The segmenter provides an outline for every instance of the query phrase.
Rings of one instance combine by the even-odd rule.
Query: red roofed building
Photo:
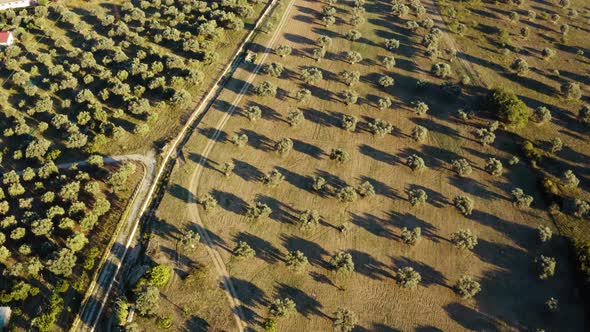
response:
[[[12,31],[0,31],[0,45],[1,45],[5,46],[12,45],[14,41],[14,39]]]

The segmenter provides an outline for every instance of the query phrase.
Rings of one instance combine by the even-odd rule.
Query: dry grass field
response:
[[[171,177],[169,189],[158,210],[151,231],[147,258],[158,263],[174,264],[176,275],[163,290],[162,313],[174,316],[176,330],[233,330],[231,313],[212,267],[194,286],[190,265],[197,262],[206,266],[210,261],[203,246],[189,255],[174,249],[181,231],[194,228],[194,200],[210,193],[220,205],[213,211],[205,211],[199,205],[199,213],[230,274],[248,326],[258,331],[268,315],[268,306],[277,298],[290,297],[297,305],[297,314],[277,320],[280,331],[329,331],[332,327],[333,313],[340,307],[349,308],[360,317],[356,331],[453,331],[462,330],[509,331],[513,330],[580,331],[588,329],[585,311],[573,279],[574,274],[565,239],[557,234],[547,243],[539,242],[537,226],[555,228],[538,185],[538,173],[524,160],[512,167],[507,161],[519,152],[517,136],[547,141],[546,130],[557,130],[566,144],[565,155],[550,159],[566,161],[585,185],[588,179],[585,134],[575,128],[567,128],[558,120],[540,130],[532,123],[524,130],[498,130],[494,144],[481,146],[474,132],[488,122],[487,114],[478,113],[484,89],[476,84],[462,86],[462,95],[453,99],[441,93],[440,84],[444,82],[430,73],[433,62],[425,55],[421,43],[422,27],[415,34],[405,29],[406,20],[417,20],[412,12],[402,19],[391,15],[389,2],[369,0],[364,6],[366,21],[355,28],[348,23],[352,6],[347,2],[337,4],[336,24],[326,27],[319,18],[326,3],[302,0],[283,1],[279,10],[288,10],[288,19],[273,45],[268,45],[272,35],[261,35],[252,49],[261,52],[266,46],[290,45],[294,52],[284,58],[272,53],[264,63],[279,62],[286,68],[278,79],[259,72],[252,83],[253,87],[266,80],[278,85],[277,97],[259,97],[252,92],[239,96],[255,65],[241,66],[184,148]],[[547,103],[556,119],[573,117],[578,105],[562,103],[557,97],[541,97],[530,80],[558,89],[560,85],[532,69],[530,78],[504,75],[490,61],[507,61],[486,51],[485,37],[471,30],[457,41],[463,51],[458,56],[471,62],[487,85],[512,87],[531,108]],[[369,181],[377,195],[342,204],[330,193],[321,195],[311,190],[312,176],[322,176],[335,190]],[[343,69],[360,71],[361,79],[351,88],[360,94],[358,104],[346,106],[340,93],[348,88],[337,76]],[[480,282],[482,291],[470,300],[462,300],[453,290],[454,283],[465,273]],[[338,275],[330,269],[329,259],[340,250],[352,254],[356,271],[348,276]],[[395,283],[396,269],[409,266],[421,273],[422,281],[415,290],[403,289]],[[457,249],[450,241],[452,232],[469,228],[480,240],[472,251]],[[535,257],[543,255],[557,258],[556,275],[547,280],[539,280]],[[301,250],[311,263],[303,273],[291,272],[284,263],[288,251]],[[320,226],[310,231],[302,231],[297,223],[301,212],[314,208],[321,216]],[[268,219],[250,222],[245,210],[259,200],[273,209]],[[562,75],[575,75],[575,66],[588,65],[588,60],[561,50],[567,57],[559,69]],[[464,217],[451,203],[456,195],[466,195],[474,200],[473,214]],[[402,227],[421,227],[422,239],[416,246],[408,246],[400,239]],[[333,38],[325,58],[317,62],[311,55],[320,35]],[[530,208],[515,208],[511,192],[516,187],[535,198]],[[369,124],[376,118],[393,124],[392,133],[381,137],[371,134]],[[451,161],[465,157],[474,168],[470,176],[460,177],[452,171]],[[238,259],[232,252],[239,240],[247,242],[256,252],[256,258]],[[308,67],[320,67],[324,80],[306,85],[299,74]],[[273,189],[262,183],[261,177],[276,168],[286,179]],[[492,176],[483,169],[489,157],[500,159],[504,165],[503,176]],[[429,196],[426,204],[413,207],[408,200],[409,189],[423,189]],[[404,163],[412,153],[423,158],[428,169],[414,172]],[[452,62],[454,83],[466,69],[446,52],[436,62]],[[353,114],[360,120],[354,133],[341,128],[342,114]],[[274,144],[285,136],[293,141],[293,149],[285,156],[274,151]],[[341,148],[350,154],[350,160],[341,164],[329,159],[331,148]],[[468,19],[479,21],[479,27],[499,25],[488,16],[473,10]],[[416,124],[429,129],[427,140],[416,143],[410,135]],[[359,52],[364,60],[353,65],[343,60],[342,53],[351,50]],[[303,111],[305,122],[290,127],[288,113],[297,109]],[[262,109],[262,118],[252,123],[246,116],[246,108],[255,105]],[[293,96],[303,86],[312,91],[312,98],[300,104]],[[415,115],[412,102],[424,101],[430,106],[426,116]],[[234,134],[247,134],[249,142],[241,149],[229,141]],[[455,115],[460,108],[474,110],[478,116],[465,122]],[[377,83],[382,74],[395,78],[395,85],[384,89]],[[559,300],[559,311],[549,314],[545,303],[551,296]],[[389,71],[381,63],[382,57],[394,54],[397,65]],[[401,46],[392,52],[384,48],[384,39],[397,38]],[[229,178],[222,175],[221,166],[231,160],[236,166]],[[382,111],[377,107],[378,98],[391,97],[393,105]],[[361,39],[352,42],[343,37],[351,28],[361,32]],[[430,16],[436,19],[434,2],[423,0]],[[215,130],[236,107],[219,136]],[[153,320],[141,320],[146,329],[155,329]],[[573,37],[573,30],[569,43],[583,43],[583,37]],[[216,140],[210,153],[206,147],[211,140]],[[531,35],[532,46],[541,37]],[[439,19],[435,25],[448,32]],[[429,82],[417,89],[417,81]],[[532,1],[530,6],[548,6]],[[204,159],[202,174],[199,164]]]

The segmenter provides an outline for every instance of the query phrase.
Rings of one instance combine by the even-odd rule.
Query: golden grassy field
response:
[[[286,67],[280,79],[258,74],[252,85],[268,80],[280,87],[276,98],[255,96],[252,92],[240,100],[237,95],[251,73],[253,65],[242,65],[192,136],[174,170],[167,194],[157,212],[148,253],[156,263],[174,263],[178,275],[163,291],[168,302],[162,311],[177,318],[176,330],[199,330],[187,324],[198,320],[203,330],[233,329],[231,314],[211,270],[200,288],[191,286],[184,279],[190,261],[209,262],[202,247],[192,256],[177,259],[174,247],[180,230],[193,227],[191,198],[211,194],[220,204],[214,212],[199,211],[236,287],[248,325],[259,331],[274,298],[289,297],[295,301],[298,314],[278,320],[280,331],[330,331],[334,312],[339,307],[349,308],[359,315],[357,331],[518,330],[577,331],[586,329],[585,313],[575,287],[565,240],[556,234],[548,244],[539,242],[536,229],[540,224],[554,228],[536,183],[535,171],[524,161],[509,167],[508,160],[519,151],[511,132],[498,129],[495,144],[482,147],[473,132],[487,123],[483,116],[464,122],[454,116],[459,108],[478,110],[481,87],[464,85],[461,98],[445,98],[437,85],[444,82],[430,75],[431,60],[425,56],[420,36],[405,29],[405,20],[414,18],[412,13],[402,20],[391,15],[384,1],[366,1],[367,21],[356,28],[363,38],[353,42],[341,37],[354,26],[348,24],[351,6],[338,3],[338,19],[334,26],[324,27],[318,17],[325,2],[295,0],[276,45],[290,45],[294,52],[284,59],[273,53],[265,62],[280,62]],[[370,181],[377,195],[344,204],[329,195],[321,196],[311,190],[311,176],[322,176],[335,188]],[[338,80],[338,73],[344,69],[361,71],[361,79],[353,88],[361,95],[357,105],[345,106],[339,94],[348,87]],[[304,85],[298,73],[311,66],[322,69],[324,80],[308,87],[314,96],[302,105],[291,96]],[[471,300],[462,300],[451,288],[463,274],[473,275],[481,284],[482,291]],[[329,267],[330,256],[343,250],[352,254],[356,271],[349,276],[336,275]],[[411,266],[422,275],[422,283],[414,290],[401,289],[395,282],[396,268]],[[460,251],[449,242],[452,232],[470,228],[480,241],[472,251]],[[556,275],[547,281],[538,280],[534,258],[542,254],[557,258]],[[287,252],[300,249],[311,263],[304,273],[293,273],[284,265]],[[312,231],[302,231],[297,224],[298,216],[307,209],[319,210],[322,225]],[[273,208],[269,219],[256,222],[249,221],[244,211],[257,200]],[[334,39],[325,58],[318,62],[311,58],[316,39],[323,34]],[[511,191],[518,186],[535,198],[531,208],[519,209],[512,204]],[[461,193],[474,199],[474,212],[466,218],[455,209],[451,200]],[[399,239],[402,227],[422,227],[422,240],[412,248]],[[367,123],[379,118],[394,125],[393,133],[380,138],[371,134]],[[248,242],[257,252],[256,258],[239,260],[231,253],[239,240]],[[466,158],[474,168],[469,177],[458,177],[451,169],[452,159]],[[427,205],[412,207],[407,198],[409,188],[421,188],[428,193]],[[484,164],[489,157],[499,158],[505,166],[503,176],[495,177],[484,171]],[[259,179],[274,168],[286,177],[275,189],[264,185]],[[414,173],[404,164],[411,153],[423,157],[428,169]],[[348,132],[339,127],[342,114],[352,114],[360,118],[356,132]],[[286,136],[294,142],[293,150],[284,157],[274,151],[274,143]],[[350,160],[342,165],[329,159],[331,148],[342,148],[350,154]],[[416,125],[424,126],[430,131],[426,142],[416,143],[409,134]],[[341,53],[350,50],[360,51],[365,60],[352,66],[343,60]],[[292,128],[286,120],[289,112],[299,108],[305,116],[305,122]],[[263,109],[261,121],[250,122],[243,111],[253,104]],[[425,116],[414,115],[411,103],[418,100],[426,102],[431,108]],[[218,138],[212,134],[232,105],[237,107]],[[394,77],[395,85],[384,90],[375,83],[383,73]],[[248,135],[248,144],[240,149],[228,141],[236,133]],[[382,57],[391,53],[396,57],[396,67],[389,71],[379,63]],[[545,301],[552,296],[559,300],[560,311],[548,315]],[[392,53],[382,46],[385,38],[398,38],[401,47]],[[391,97],[393,106],[381,111],[375,106],[380,97]],[[232,175],[226,179],[220,168],[227,160],[236,164]],[[204,158],[204,170],[196,187],[189,186]],[[210,139],[218,140],[209,155],[202,156]],[[427,88],[416,90],[417,80],[431,82]],[[454,66],[453,82],[459,81],[460,66]],[[268,35],[255,42],[267,47]],[[346,233],[338,230],[343,223],[350,226]],[[432,15],[433,3],[424,1]],[[450,59],[446,54],[436,62]],[[183,314],[185,305],[193,309]],[[153,329],[152,320],[145,327]]]

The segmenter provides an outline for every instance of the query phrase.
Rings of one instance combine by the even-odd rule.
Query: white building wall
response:
[[[0,3],[0,10],[4,10],[12,8],[23,8],[31,6],[33,1],[31,0],[16,0],[10,2]]]

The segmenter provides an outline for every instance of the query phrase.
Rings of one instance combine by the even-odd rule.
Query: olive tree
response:
[[[413,207],[419,204],[423,204],[427,202],[428,197],[425,191],[421,189],[410,189],[408,192],[409,200]]]
[[[457,173],[460,177],[465,177],[471,174],[472,172],[472,168],[470,164],[466,159],[462,158],[461,159],[457,159],[452,161],[452,167],[453,171]]]
[[[459,279],[454,286],[454,289],[457,294],[461,296],[462,299],[467,299],[471,298],[481,291],[481,284],[468,275],[463,275]]]
[[[296,304],[292,299],[288,298],[284,298],[282,299],[278,298],[270,305],[269,312],[272,316],[277,317],[287,317],[291,315],[296,312]]]
[[[545,226],[541,225],[537,227],[538,236],[540,241],[542,242],[546,242],[550,240],[552,236],[552,230],[547,226]]]
[[[272,213],[272,209],[266,204],[261,202],[256,202],[254,206],[250,206],[247,208],[246,215],[247,218],[252,221],[256,221],[261,220],[268,217]]]
[[[407,158],[406,163],[412,170],[413,171],[420,171],[426,168],[426,166],[424,160],[420,157],[415,154],[412,154]]]
[[[286,264],[289,269],[295,272],[301,272],[305,269],[308,264],[308,259],[304,254],[304,253],[298,250],[296,251],[290,251],[287,255],[285,261]]]
[[[343,114],[342,118],[341,123],[342,128],[346,130],[346,131],[353,132],[356,130],[356,126],[358,122],[358,118],[357,117],[353,115]]]
[[[538,265],[539,275],[539,279],[544,280],[545,280],[553,276],[555,272],[556,262],[555,258],[547,256],[541,255],[539,257],[535,258],[535,261]]]
[[[358,318],[356,314],[352,311],[346,308],[338,308],[336,312],[334,312],[333,327],[335,331],[344,332],[352,332],[358,322]]]
[[[562,84],[560,87],[561,94],[568,100],[578,100],[580,99],[582,95],[580,86],[578,83],[569,81]]]
[[[335,272],[342,274],[348,274],[354,272],[355,266],[351,254],[343,251],[341,251],[334,255],[330,260],[330,264]]]
[[[368,123],[369,130],[375,135],[380,137],[384,137],[386,135],[391,133],[393,129],[393,125],[385,121],[379,119],[375,119]]]
[[[340,163],[343,163],[351,159],[349,153],[344,150],[340,148],[333,148],[331,149],[330,158],[332,160],[334,160]]]
[[[514,201],[513,200],[514,205],[518,207],[519,208],[524,208],[528,207],[532,204],[533,200],[533,196],[528,195],[527,196],[521,188],[516,188],[510,193],[513,197]]]
[[[484,169],[490,174],[494,176],[499,176],[501,175],[503,170],[503,166],[500,160],[499,160],[495,158],[491,157],[487,159]]]
[[[415,142],[423,142],[426,140],[428,133],[428,129],[422,126],[418,125],[412,129],[412,131],[411,135]]]
[[[472,233],[470,229],[462,229],[452,234],[451,235],[451,241],[458,249],[465,250],[472,250],[477,245],[478,241],[477,236]]]
[[[273,188],[278,186],[285,178],[278,170],[274,169],[268,173],[263,175],[261,181],[267,186]]]
[[[419,272],[415,271],[412,267],[404,267],[402,268],[398,268],[396,272],[396,280],[398,284],[403,288],[408,289],[413,289],[417,287],[420,282],[421,282],[422,278]]]
[[[464,215],[467,216],[471,214],[473,210],[474,203],[472,199],[468,197],[463,195],[459,195],[459,196],[454,197],[453,202],[454,206]]]
[[[275,49],[275,53],[280,56],[284,58],[292,53],[292,49],[290,46],[286,45],[280,45]]]
[[[421,229],[420,227],[416,227],[412,229],[409,229],[405,227],[403,227],[401,232],[401,236],[402,240],[405,244],[413,246],[417,244],[421,237]]]
[[[246,242],[244,241],[239,241],[236,247],[234,248],[233,252],[237,257],[244,258],[250,258],[255,256],[256,254],[255,250]]]
[[[275,149],[279,154],[284,155],[288,153],[292,150],[293,146],[293,141],[289,138],[285,137],[276,142],[275,147]]]

